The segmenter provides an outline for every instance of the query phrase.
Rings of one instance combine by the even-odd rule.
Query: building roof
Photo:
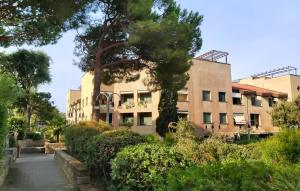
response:
[[[237,89],[241,91],[241,93],[246,94],[255,94],[261,96],[270,96],[280,98],[287,98],[288,96],[289,95],[285,93],[272,90],[258,87],[246,84],[234,83],[232,83],[232,87],[233,89]]]

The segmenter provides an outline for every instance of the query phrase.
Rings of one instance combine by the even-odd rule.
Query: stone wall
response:
[[[17,153],[17,149],[15,148],[9,148],[5,150],[5,155],[0,161],[0,188],[4,182],[5,179],[8,173],[9,169],[14,162],[15,162]]]
[[[85,165],[81,162],[75,158],[71,156],[64,151],[60,150],[56,150],[54,158],[56,162],[62,169],[75,190],[81,190],[80,187],[85,187],[85,185],[89,185],[90,183],[90,179],[89,172]]]
[[[64,143],[50,143],[46,142],[45,145],[45,154],[54,154],[55,152],[55,150],[66,150],[66,147]]]

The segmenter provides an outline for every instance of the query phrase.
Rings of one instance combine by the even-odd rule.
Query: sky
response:
[[[249,76],[253,74],[262,72],[286,66],[294,66],[300,69],[300,63],[298,57],[300,53],[300,0],[250,0],[246,1],[236,0],[177,0],[181,7],[189,10],[196,11],[204,16],[203,24],[200,27],[202,32],[203,44],[197,56],[210,50],[217,50],[229,52],[228,61],[231,65],[232,75],[233,80]],[[69,31],[54,45],[49,45],[42,47],[24,47],[34,50],[41,50],[47,53],[52,59],[51,70],[52,82],[41,86],[38,90],[52,93],[52,99],[60,110],[65,113],[66,103],[66,94],[69,89],[78,89],[80,85],[80,80],[82,73],[78,67],[74,65],[73,60],[77,58],[73,55],[74,47],[74,41],[75,31]],[[8,52],[15,51],[18,47],[11,47],[9,48],[0,50]]]

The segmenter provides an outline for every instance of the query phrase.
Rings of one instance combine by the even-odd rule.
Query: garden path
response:
[[[54,155],[36,154],[22,154],[21,158],[18,158],[15,165],[11,168],[4,184],[2,188],[0,188],[1,191],[72,191],[71,186],[68,182],[64,174],[55,163],[54,159]]]

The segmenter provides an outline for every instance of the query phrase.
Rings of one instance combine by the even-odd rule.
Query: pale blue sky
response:
[[[178,0],[182,7],[199,12],[204,15],[204,20],[201,27],[203,40],[203,45],[199,54],[212,49],[230,52],[229,53],[228,61],[232,66],[232,78],[235,79],[245,77],[259,72],[289,65],[300,68],[298,56],[300,56],[300,0],[247,0]],[[79,87],[80,83],[81,71],[73,63],[74,56],[73,53],[74,45],[73,41],[75,33],[73,30],[63,35],[57,44],[38,48],[30,47],[32,49],[39,49],[45,51],[52,59],[51,71],[52,79],[51,83],[40,87],[40,91],[48,91],[53,95],[53,100],[60,110],[64,113],[66,105],[66,94],[69,88],[74,89]],[[14,47],[6,50],[8,52],[17,49]]]

